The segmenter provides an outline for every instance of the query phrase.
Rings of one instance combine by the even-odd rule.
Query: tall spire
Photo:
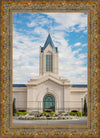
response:
[[[44,47],[41,47],[41,52],[43,52],[45,48],[49,45],[55,50],[56,53],[57,51],[57,47],[55,47],[51,37],[50,34],[50,29],[52,28],[49,28],[48,32],[48,36],[44,45]]]
[[[48,33],[50,34],[50,28],[51,30],[50,26],[49,29]]]

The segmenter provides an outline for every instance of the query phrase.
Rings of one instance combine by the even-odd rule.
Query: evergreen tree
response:
[[[84,115],[87,115],[87,107],[86,96],[84,99]]]
[[[16,111],[15,101],[15,97],[13,100],[13,115],[15,115]]]

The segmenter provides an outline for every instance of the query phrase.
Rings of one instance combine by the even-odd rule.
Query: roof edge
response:
[[[72,87],[76,87],[83,88],[83,87],[87,88],[87,84],[72,84]],[[26,85],[28,84],[13,84],[13,87],[28,87]]]

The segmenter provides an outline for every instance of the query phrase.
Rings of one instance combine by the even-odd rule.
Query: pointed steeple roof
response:
[[[57,47],[55,47],[51,37],[50,34],[51,33],[49,33],[46,41],[44,45],[44,47],[41,47],[41,51],[42,53],[44,49],[49,45],[57,52]]]
[[[50,44],[52,48],[56,48],[55,47],[54,45],[51,37],[50,34],[49,34],[46,41],[44,45],[44,49]]]

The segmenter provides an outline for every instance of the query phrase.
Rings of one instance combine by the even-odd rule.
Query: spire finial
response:
[[[51,28],[49,26],[49,32],[48,32],[50,35],[50,30]]]

